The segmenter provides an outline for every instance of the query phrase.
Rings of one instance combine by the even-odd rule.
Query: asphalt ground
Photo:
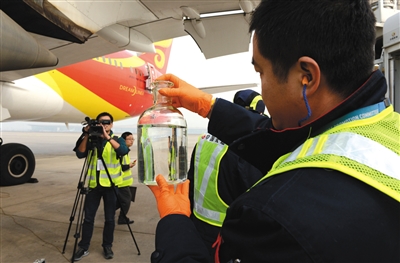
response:
[[[36,160],[36,168],[33,177],[37,179],[39,183],[28,183],[14,186],[0,187],[0,262],[8,263],[15,262],[34,262],[43,258],[46,263],[70,262],[75,245],[80,239],[76,238],[78,217],[80,210],[78,204],[82,197],[77,187],[80,180],[85,159],[77,159],[72,150],[80,133],[12,132],[0,132],[4,143],[17,142],[27,145],[34,153]],[[154,249],[155,230],[159,217],[154,197],[148,187],[138,183],[136,169],[133,169],[134,181],[133,185],[137,187],[135,202],[132,202],[127,216],[135,221],[128,229],[128,225],[116,225],[113,244],[114,258],[110,260],[104,259],[101,245],[104,220],[104,210],[101,202],[95,221],[95,227],[89,250],[90,254],[78,262],[150,262],[150,256]],[[188,135],[188,153],[192,152],[193,147],[197,141],[198,135]],[[131,159],[136,159],[137,153],[135,142],[130,151]]]

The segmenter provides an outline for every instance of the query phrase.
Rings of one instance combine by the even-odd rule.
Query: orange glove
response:
[[[189,189],[189,180],[186,180],[184,183],[178,184],[174,194],[174,185],[168,185],[165,179],[162,175],[157,175],[156,179],[158,186],[152,185],[148,186],[151,190],[156,198],[157,203],[157,207],[161,218],[171,214],[180,214],[185,215],[189,217],[191,213],[190,202],[188,197]]]
[[[170,89],[159,89],[160,94],[168,97],[172,97],[172,103],[175,108],[183,107],[193,112],[197,113],[204,118],[207,117],[211,109],[212,103],[212,95],[208,94],[180,79],[174,75],[170,74],[166,74],[156,79],[159,80],[164,80],[173,82],[174,86]]]

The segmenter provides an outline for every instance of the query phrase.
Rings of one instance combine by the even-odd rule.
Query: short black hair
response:
[[[327,82],[334,92],[346,97],[363,84],[373,71],[375,35],[375,18],[368,0],[263,0],[253,13],[249,31],[255,33],[260,54],[271,62],[274,74],[283,82],[287,80],[289,70],[300,57],[307,56],[315,60],[318,64]]]
[[[132,135],[132,133],[128,131],[127,131],[123,133],[122,133],[121,137],[125,140],[126,138],[127,137],[131,135]]]
[[[113,118],[111,114],[107,112],[103,112],[99,114],[96,118],[96,119],[98,122],[100,118],[104,116],[109,116],[112,124],[113,122]]]

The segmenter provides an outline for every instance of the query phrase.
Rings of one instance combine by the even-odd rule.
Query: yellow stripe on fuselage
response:
[[[172,43],[172,39],[167,39],[169,40],[164,40],[157,42],[156,42],[153,44],[157,47],[158,46],[166,48],[169,48],[170,47]]]
[[[109,57],[103,56],[105,57],[100,57],[92,59],[93,60],[97,62],[105,64],[110,65],[110,64],[119,67],[122,65],[122,67],[128,68],[130,67],[135,68],[139,68],[139,67],[144,65],[145,64],[144,60],[143,60],[140,58],[132,55],[132,57],[126,58],[117,58]],[[114,64],[114,61],[118,62],[117,63],[117,65]]]
[[[113,115],[114,120],[118,120],[126,118],[129,114],[121,110],[103,99],[87,89],[83,86],[67,76],[56,70],[52,70],[52,71],[34,75],[39,79],[56,92],[67,102],[83,113],[91,118],[95,118],[100,112],[108,112]]]
[[[125,58],[117,58],[109,57],[109,55],[105,56],[99,57],[93,59],[94,61],[105,64],[110,65],[110,63],[115,66],[121,67],[119,66],[123,65],[121,66],[127,68],[131,67],[134,68],[138,68],[144,65],[145,61],[140,58],[133,55],[131,57]],[[158,68],[163,68],[166,62],[165,55],[164,51],[157,48],[158,47],[168,48],[170,47],[172,43],[172,39],[168,39],[170,40],[165,40],[153,43],[156,48],[156,54],[160,55],[159,61],[154,61],[154,62]],[[117,65],[114,64],[116,61]]]

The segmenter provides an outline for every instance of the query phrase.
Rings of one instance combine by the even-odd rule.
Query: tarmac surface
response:
[[[36,159],[36,169],[32,177],[36,178],[39,182],[6,187],[0,187],[0,262],[8,263],[13,262],[27,262],[31,263],[44,258],[46,263],[71,262],[75,243],[79,242],[80,238],[76,238],[79,207],[73,212],[74,205],[80,197],[77,187],[81,176],[84,159],[77,159],[73,150],[75,143],[80,134],[75,133],[17,132],[1,132],[4,143],[17,142],[24,144],[32,150]],[[137,183],[137,170],[133,168],[134,184],[137,188],[135,202],[131,203],[128,217],[134,220],[129,229],[128,225],[116,225],[115,229],[113,246],[114,258],[107,261],[103,256],[103,251],[101,245],[104,220],[104,211],[101,203],[96,216],[95,227],[89,250],[90,254],[78,262],[150,262],[150,256],[154,249],[155,230],[159,217],[154,196],[147,186]],[[199,135],[188,135],[188,153],[191,153]],[[136,159],[137,153],[135,142],[130,151],[131,159]]]

